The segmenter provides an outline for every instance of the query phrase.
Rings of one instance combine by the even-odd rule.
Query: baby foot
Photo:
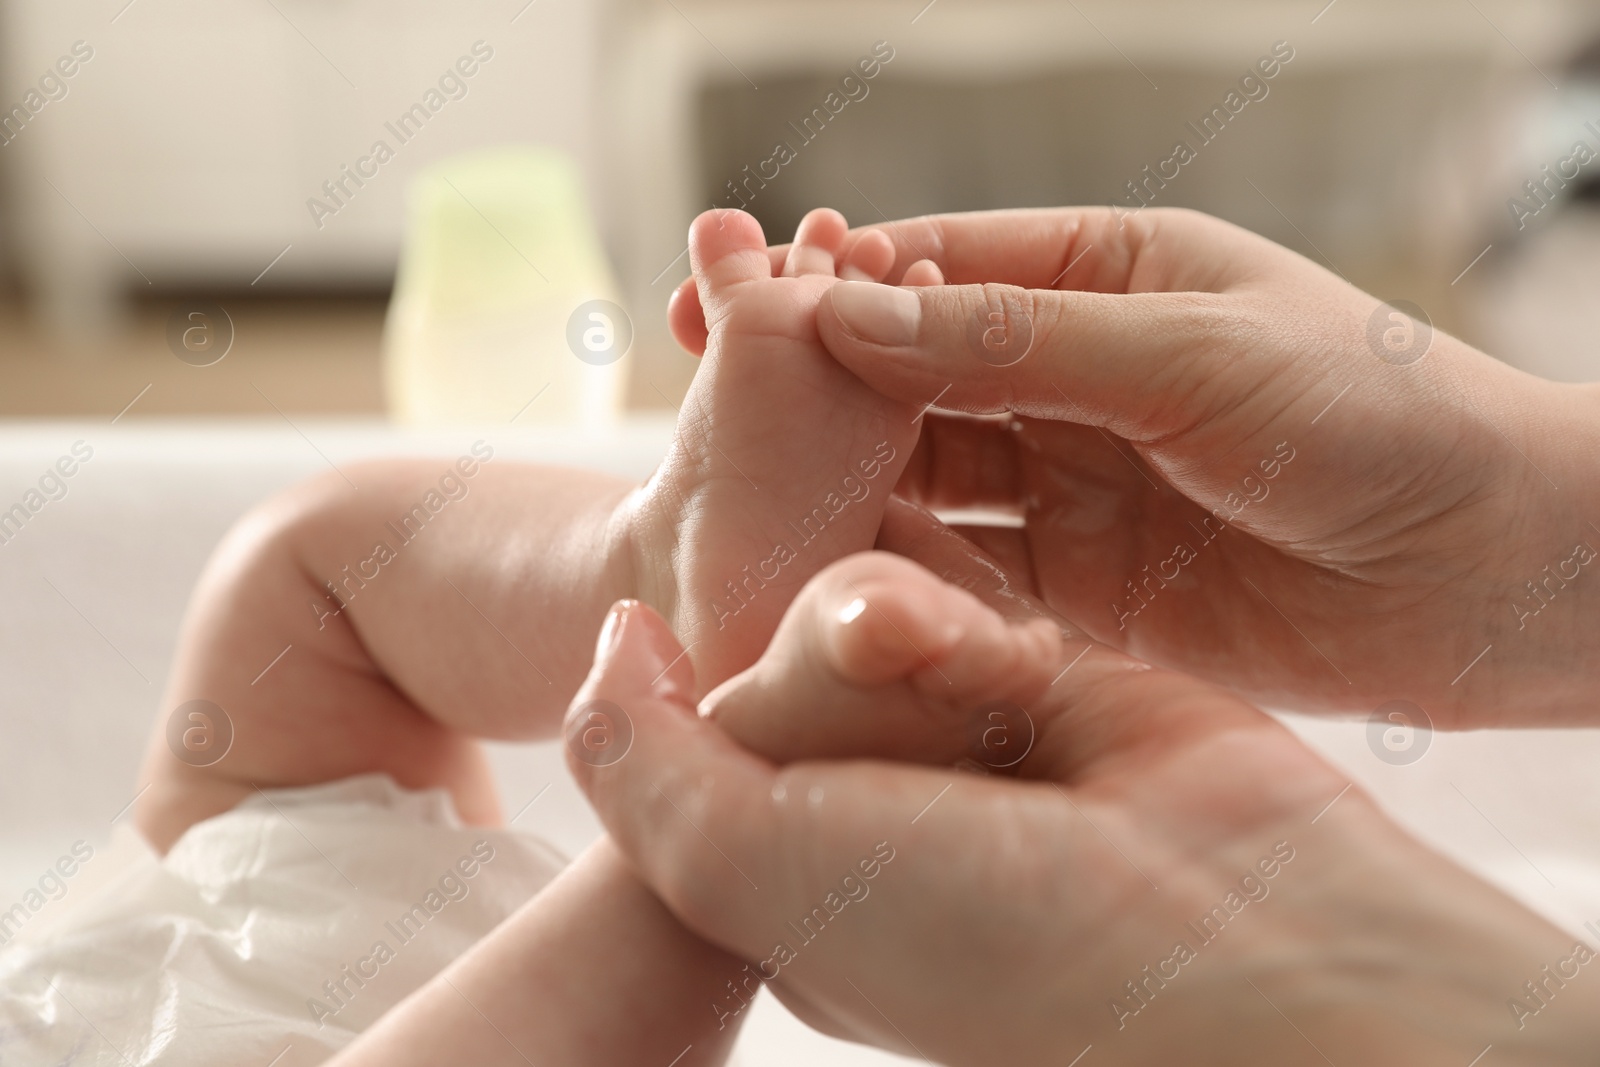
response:
[[[896,255],[893,243],[884,231],[868,229],[846,237],[838,279],[842,281],[886,282],[892,271]],[[695,277],[691,275],[681,283],[668,300],[668,323],[673,337],[682,348],[697,356],[703,355],[707,349],[708,331]],[[946,284],[941,269],[930,259],[918,259],[909,265],[897,284],[908,287],[926,287]],[[769,247],[769,256],[775,273],[782,273],[789,250],[787,246]]]
[[[844,273],[853,278],[880,279],[893,263],[893,244],[881,233],[854,242],[847,257],[840,256],[848,230],[844,218],[830,209],[808,213],[781,265],[768,249],[758,222],[741,211],[712,211],[699,216],[690,230],[690,252],[707,334],[706,356],[680,413],[675,438],[664,464],[629,504],[629,526],[640,594],[670,621],[694,663],[700,685],[710,687],[756,662],[792,600],[809,578],[839,558],[873,546],[887,501],[919,435],[919,409],[881,397],[834,360],[817,338],[814,315],[822,294]]]
[[[977,598],[902,557],[876,552],[856,555],[833,565],[801,593],[757,665],[711,692],[700,705],[701,714],[714,719],[740,744],[771,759],[884,758],[946,764],[968,759],[993,769],[1015,767],[1031,748],[1034,725],[1026,711],[1045,693],[1060,670],[1064,647],[1060,630],[1046,619],[1010,623]]]

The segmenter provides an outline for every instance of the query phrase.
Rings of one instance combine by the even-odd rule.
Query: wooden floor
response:
[[[191,366],[175,356],[167,341],[169,317],[187,302],[178,297],[141,303],[131,309],[125,327],[106,339],[74,344],[51,338],[33,319],[20,297],[0,294],[0,418],[59,417],[113,418],[126,407],[124,418],[193,415],[273,415],[275,406],[287,414],[376,415],[384,411],[380,356],[386,296],[214,298],[233,322],[234,341],[224,357],[212,366]]]

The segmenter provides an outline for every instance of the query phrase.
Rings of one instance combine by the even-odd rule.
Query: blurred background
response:
[[[1579,142],[1600,154],[1600,11],[1576,0],[1262,0],[1255,2],[872,0],[864,2],[617,0],[0,0],[0,417],[115,417],[170,416],[391,415],[408,422],[511,418],[541,388],[554,388],[522,417],[551,423],[677,404],[695,368],[664,331],[665,296],[687,272],[684,230],[697,210],[746,201],[776,242],[811,205],[835,205],[857,224],[927,212],[1133,200],[1127,183],[1161,160],[1281,40],[1294,57],[1154,201],[1210,211],[1289,245],[1382,297],[1414,301],[1438,324],[1525,368],[1566,380],[1595,376],[1596,164],[1573,160]],[[804,121],[873,49],[891,57],[824,126]],[[782,167],[770,162],[780,140],[795,151]]]

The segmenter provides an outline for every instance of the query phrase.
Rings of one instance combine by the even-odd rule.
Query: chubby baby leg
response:
[[[147,838],[163,852],[191,824],[229,809],[258,788],[305,786],[366,773],[386,773],[408,788],[446,788],[468,823],[497,823],[500,808],[477,738],[530,739],[552,735],[592,656],[593,640],[611,600],[631,595],[624,538],[617,535],[613,512],[632,486],[604,476],[514,463],[495,457],[490,441],[457,458],[380,461],[351,466],[290,489],[259,506],[229,533],[209,563],[192,598],[144,767],[136,820]],[[185,745],[226,729],[219,748]],[[188,707],[204,708],[190,727]]]

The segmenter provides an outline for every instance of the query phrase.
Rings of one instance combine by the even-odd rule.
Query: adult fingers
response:
[[[612,837],[663,901],[690,929],[727,950],[754,960],[767,956],[785,921],[804,913],[831,888],[830,882],[871,850],[883,825],[906,826],[931,794],[927,772],[853,765],[811,764],[779,769],[739,746],[716,724],[698,717],[693,703],[694,671],[665,622],[654,611],[633,601],[614,608],[600,639],[595,666],[574,699],[566,724],[568,763]]]
[[[1078,784],[1117,773],[1133,761],[1155,758],[1205,737],[1233,734],[1280,739],[1284,729],[1262,712],[1229,693],[1181,673],[1157,669],[1101,644],[1082,644],[1082,631],[1067,625],[1067,661],[1041,696],[1028,704],[1026,723],[1038,732],[1025,762],[1017,768],[1024,776]],[[1009,620],[1044,618],[1065,622],[981,549],[921,508],[897,498],[886,512],[878,547],[900,554],[969,591]],[[1311,757],[1306,767],[1327,770]]]
[[[735,952],[751,953],[762,948],[741,925],[718,923],[718,917],[740,914],[734,904],[771,878],[754,835],[773,835],[772,768],[714,733],[695,713],[693,667],[667,626],[653,610],[633,601],[614,607],[600,636],[594,667],[572,702],[564,729],[569,767],[613,837],[668,906],[701,934]],[[739,811],[745,821],[729,820],[724,813]]]
[[[949,285],[899,288],[848,281],[828,291],[818,310],[818,332],[831,353],[871,386],[894,398],[972,412],[1015,412],[1106,427],[1134,440],[1154,441],[1205,423],[1210,415],[1256,400],[1288,403],[1305,377],[1326,373],[1304,360],[1302,375],[1282,375],[1297,346],[1279,342],[1293,315],[1282,294],[1340,285],[1331,275],[1289,251],[1223,222],[1190,212],[1149,212],[1132,217],[1085,208],[940,217],[895,225],[888,231],[908,248],[902,256],[933,259]],[[925,225],[940,244],[931,250],[917,242],[914,223]],[[1258,298],[1270,287],[1280,294],[1278,307]],[[1283,387],[1281,392],[1261,390],[1268,381]]]
[[[1108,492],[1160,492],[1143,459],[1096,426],[1050,420],[1023,420],[1008,415],[975,417],[929,410],[923,414],[921,434],[895,489],[898,494],[921,505],[941,512],[964,511],[1004,512],[1019,517],[1028,506],[1041,507],[1040,482],[1044,479],[1051,509],[1075,504],[1079,487],[1089,487],[1098,496]]]
[[[972,508],[1017,509],[1024,504],[1021,473],[1016,443],[1015,420],[1008,418],[975,418],[932,411],[923,412],[921,434],[896,488],[896,492],[927,507],[950,509]]]
[[[950,529],[974,544],[992,559],[996,565],[1027,589],[1031,595],[1038,596],[1038,582],[1032,571],[1031,547],[1026,530],[1014,527],[972,524],[953,524]]]
[[[928,260],[949,284],[999,283],[1037,289],[1070,289],[1109,293],[1192,290],[1218,291],[1250,275],[1251,254],[1277,248],[1254,234],[1197,212],[1163,209],[1132,213],[1111,208],[1062,207],[945,214],[877,224],[853,232],[877,230],[887,234],[895,246],[896,262],[887,277],[898,282],[918,260]]]
[[[1236,299],[1207,293],[1113,294],[1026,289],[996,284],[903,288],[863,282],[842,282],[825,293],[817,313],[819,335],[834,357],[880,393],[910,403],[938,402],[944,408],[980,413],[1012,412],[1040,418],[1100,425],[1133,440],[1161,439],[1192,427],[1225,390],[1247,388],[1277,368],[1249,363],[1240,354],[1250,312]]]
[[[1062,626],[1068,636],[1083,634],[1081,628],[1074,627],[1036,596],[1027,580],[1013,575],[985,550],[917,504],[897,496],[888,501],[876,544],[877,549],[906,557],[950,583],[967,590],[1011,621],[1047,618]]]

